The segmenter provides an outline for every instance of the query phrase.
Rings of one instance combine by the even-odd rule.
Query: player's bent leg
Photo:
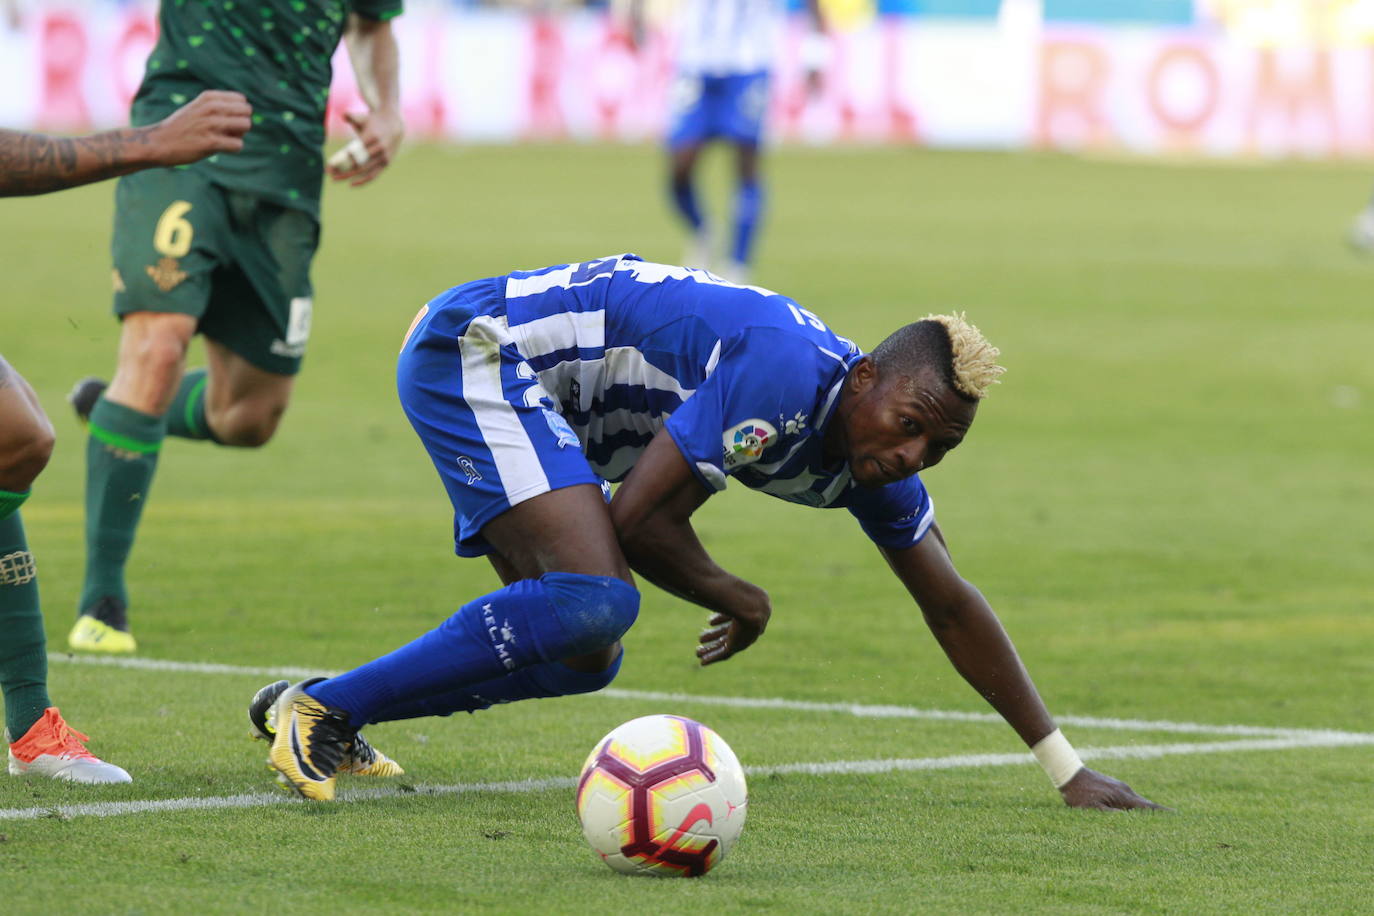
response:
[[[90,408],[88,424],[86,510],[87,565],[76,623],[67,640],[73,649],[125,653],[137,649],[127,621],[128,597],[124,579],[125,568],[152,481],[165,432],[164,414],[175,393],[185,355],[196,325],[194,316],[172,312],[133,311],[124,316],[116,375]]]
[[[618,674],[623,660],[623,646],[618,641],[594,652],[528,667],[485,682],[411,701],[404,701],[374,712],[372,722],[381,722],[430,716],[447,716],[459,711],[472,713],[497,705],[526,699],[545,698],[595,692],[609,686]],[[524,578],[514,564],[494,551],[487,557],[505,585],[511,585]],[[537,578],[538,566],[529,570]]]
[[[32,388],[0,357],[0,691],[3,695],[9,772],[13,775],[36,775],[87,783],[130,782],[127,772],[96,757],[85,748],[86,737],[68,728],[48,696],[46,642],[39,598],[36,567],[28,545],[19,509],[28,497],[30,487],[48,461],[54,441],[52,428]]]
[[[29,385],[0,357],[0,690],[4,698],[5,726],[9,734],[23,737],[51,704],[46,685],[46,644],[34,561],[27,542],[19,510],[28,497],[31,486],[47,462],[53,443],[52,429]]]
[[[436,629],[383,657],[323,683],[310,693],[328,705],[346,710],[354,723],[373,721],[378,710],[402,702],[489,681],[532,666],[596,652],[615,644],[637,617],[640,596],[633,586],[615,577],[553,572],[533,580],[523,580],[467,603]]]
[[[582,672],[595,674],[605,672],[614,667],[618,671],[623,651],[621,644],[617,642],[589,654],[565,658],[559,663],[576,672]],[[497,552],[493,551],[486,557],[505,585],[510,585],[524,578],[537,578],[540,573],[537,567],[527,570],[533,575],[523,575],[514,564]],[[570,690],[566,693],[590,692],[601,687],[594,687],[586,689]],[[603,500],[609,503],[608,485],[603,484]],[[613,676],[600,686],[608,686]],[[502,702],[508,702],[510,698],[505,698]],[[404,716],[400,718],[408,718],[413,716]]]
[[[619,673],[623,659],[623,651],[618,643],[609,649],[612,655],[611,662],[597,669],[577,670],[566,661],[544,663],[528,667],[501,677],[462,688],[392,705],[376,711],[371,722],[382,722],[431,716],[449,716],[456,712],[475,712],[487,709],[494,705],[529,699],[548,698],[596,692],[610,685]]]
[[[217,442],[227,445],[253,448],[265,445],[273,436],[288,405],[294,384],[294,376],[263,370],[219,342],[207,339],[208,373],[199,410],[208,431]]]
[[[368,712],[370,722],[483,709],[500,702],[594,692],[608,686],[618,673],[624,654],[618,639],[637,616],[638,595],[628,581],[632,576],[616,541],[601,493],[587,485],[549,492],[498,517],[482,529],[483,536],[498,549],[490,559],[510,591],[537,584],[548,594],[554,615],[569,630],[582,630],[581,636],[543,647],[539,662],[510,669],[490,679],[388,704]],[[580,540],[559,529],[567,518],[581,516],[586,539]],[[602,593],[606,583],[614,583],[615,597]],[[575,573],[545,571],[570,567],[587,571]],[[611,577],[593,574],[603,570],[614,572]]]
[[[514,506],[483,527],[482,534],[519,574],[538,573],[468,603],[433,631],[379,659],[325,682],[294,686],[282,694],[276,709],[277,732],[269,761],[285,781],[306,798],[325,800],[334,797],[334,780],[345,746],[360,725],[376,719],[380,711],[507,677],[512,673],[572,657],[593,655],[614,645],[637,617],[639,601],[598,485],[584,484],[542,493]],[[563,665],[567,683],[542,682],[545,688],[569,687],[580,673]],[[606,672],[592,672],[592,677],[604,682]]]
[[[524,580],[467,604],[438,628],[382,658],[333,679],[308,682],[284,690],[275,707],[276,733],[268,760],[282,782],[313,801],[333,799],[336,777],[363,724],[381,720],[382,710],[399,706],[401,717],[429,712],[410,706],[415,700],[458,691],[570,655],[583,654],[615,641],[632,623],[638,611],[638,593],[628,583],[613,577],[550,573],[538,580]],[[618,666],[614,664],[604,672],[576,672],[564,665],[545,666],[546,681],[539,678],[507,699],[555,695],[601,688],[613,678]]]

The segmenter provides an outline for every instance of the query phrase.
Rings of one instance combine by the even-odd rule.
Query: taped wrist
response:
[[[1060,789],[1071,780],[1084,766],[1083,762],[1058,728],[1043,738],[1031,748],[1032,753],[1055,787]]]

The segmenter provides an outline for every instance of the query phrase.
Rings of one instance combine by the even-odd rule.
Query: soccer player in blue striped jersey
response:
[[[489,558],[506,586],[466,604],[434,630],[407,645],[342,675],[278,689],[271,763],[282,782],[309,799],[333,798],[335,772],[359,728],[367,723],[482,709],[499,702],[590,692],[610,684],[623,660],[620,638],[633,622],[640,606],[631,571],[713,613],[696,651],[702,664],[716,664],[744,650],[762,635],[772,612],[767,592],[719,567],[692,531],[691,514],[731,479],[776,497],[816,507],[847,508],[915,599],[952,663],[1034,750],[1068,804],[1087,807],[1154,807],[1123,783],[1085,768],[1052,720],[990,606],[953,568],[918,471],[934,465],[964,440],[981,398],[1000,372],[996,350],[960,316],[933,316],[905,326],[867,354],[792,299],[758,287],[733,285],[703,270],[656,264],[625,255],[478,280],[446,291],[422,308],[405,339],[397,370],[401,404],[438,470],[455,510],[456,553]]]

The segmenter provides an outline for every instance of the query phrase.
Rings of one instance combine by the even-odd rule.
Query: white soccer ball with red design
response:
[[[653,715],[630,720],[605,736],[588,757],[577,787],[577,810],[586,840],[609,866],[623,873],[674,876],[700,876],[721,862],[742,832],[747,806],[747,791],[743,770],[731,749],[714,731],[690,719],[669,715]]]

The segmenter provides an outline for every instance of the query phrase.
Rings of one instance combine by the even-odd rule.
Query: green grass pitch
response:
[[[1176,811],[1121,816],[1066,810],[1034,765],[820,775],[761,773],[751,781],[750,820],[730,859],[701,881],[629,880],[601,866],[579,837],[569,789],[441,794],[426,787],[574,776],[593,741],[619,722],[648,712],[680,712],[711,724],[750,766],[1009,753],[1023,749],[1005,725],[645,699],[643,691],[984,712],[983,704],[946,663],[914,607],[846,513],[801,509],[732,486],[699,514],[701,536],[724,565],[770,589],[776,614],[765,640],[730,663],[700,671],[691,653],[704,613],[648,588],[617,688],[638,693],[522,703],[473,716],[394,723],[369,731],[375,743],[407,766],[406,793],[317,807],[293,803],[90,817],[63,811],[90,802],[218,798],[271,791],[263,744],[249,742],[242,707],[267,676],[52,664],[52,695],[97,751],[134,774],[132,786],[98,789],[0,778],[0,911],[444,913],[1373,912],[1374,747],[1305,745],[1102,761],[1099,766]],[[926,477],[957,564],[997,607],[1053,712],[1064,715],[1374,733],[1374,297],[1374,266],[1343,250],[1339,233],[1369,192],[1370,169],[1353,164],[1165,165],[1030,155],[791,149],[773,152],[757,282],[790,294],[865,347],[926,311],[963,308],[1003,351],[1007,369],[964,446]],[[496,580],[484,564],[452,557],[448,502],[396,403],[391,373],[400,338],[420,303],[464,279],[629,250],[670,262],[680,255],[657,149],[547,146],[459,149],[415,146],[373,188],[328,192],[310,355],[277,440],[255,453],[168,440],[129,573],[141,659],[329,670],[352,666],[429,628]],[[0,201],[1,353],[35,385],[60,434],[56,454],[24,512],[39,567],[51,650],[62,652],[80,584],[84,437],[62,400],[74,378],[111,371],[118,330],[109,310],[110,184],[42,198]],[[1102,748],[1238,740],[1230,736],[1065,726],[1076,746]],[[709,162],[717,213],[728,197],[724,157]]]

